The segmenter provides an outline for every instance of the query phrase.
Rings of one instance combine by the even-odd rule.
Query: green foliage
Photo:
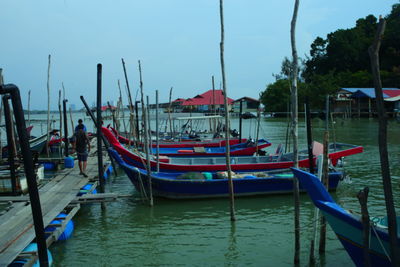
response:
[[[302,64],[299,69],[300,76],[298,84],[299,110],[302,110],[305,95],[310,97],[311,108],[316,109],[323,108],[325,96],[335,94],[339,88],[353,87],[357,88],[368,87],[373,87],[373,80],[370,68],[370,61],[368,50],[374,39],[378,21],[373,15],[369,15],[356,21],[355,27],[348,29],[340,29],[328,34],[326,38],[317,37],[311,45],[310,56],[304,61],[299,60]],[[390,14],[385,17],[387,24],[380,51],[381,80],[384,87],[399,87],[400,81],[400,4],[394,4]],[[265,109],[272,112],[287,111],[290,99],[291,61],[286,58],[282,62],[281,73],[273,76],[277,79],[274,83],[267,85],[266,89],[261,96],[261,102],[265,105]]]

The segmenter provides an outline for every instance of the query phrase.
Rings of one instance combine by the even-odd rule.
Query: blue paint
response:
[[[13,261],[12,263],[7,266],[11,267],[18,267],[23,266],[28,262],[29,258],[25,258],[27,259],[21,259]],[[23,251],[23,252],[27,252],[38,251],[37,243],[30,243]],[[52,255],[48,249],[47,251],[49,266],[51,266],[53,262],[53,260]],[[36,260],[36,261],[32,266],[36,267],[40,267],[39,260]]]

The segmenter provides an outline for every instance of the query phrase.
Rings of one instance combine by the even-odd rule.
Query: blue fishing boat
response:
[[[185,199],[208,198],[225,197],[229,196],[228,180],[226,176],[226,172],[199,172],[173,173],[160,172],[151,174],[151,179],[152,191],[154,196],[174,199]],[[293,193],[293,175],[290,170],[280,171],[248,173],[238,173],[234,174],[233,183],[235,196],[246,196]],[[110,148],[109,151],[111,155],[123,169],[137,190],[141,192],[144,188],[147,192],[149,179],[146,170],[140,169],[126,163],[115,150]],[[330,175],[330,189],[335,190],[342,176],[341,172],[332,172]]]
[[[320,209],[333,230],[352,259],[356,266],[364,266],[363,249],[364,249],[363,240],[363,229],[361,217],[352,214],[344,209],[336,203],[317,177],[307,172],[293,168],[292,170],[295,176],[299,179],[301,187],[306,189],[315,206]],[[390,252],[389,239],[387,227],[384,223],[385,219],[377,220],[379,222],[371,226],[370,233],[370,241],[369,254],[371,262],[371,266],[391,266],[389,254]],[[400,244],[399,237],[396,244]],[[399,233],[399,228],[397,232]]]

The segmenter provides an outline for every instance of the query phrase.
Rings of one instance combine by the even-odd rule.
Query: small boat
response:
[[[195,171],[203,172],[226,171],[226,162],[225,157],[202,157],[192,158],[186,157],[178,158],[161,156],[159,162],[160,171],[169,172],[182,172]],[[262,171],[274,169],[285,169],[293,167],[293,153],[280,154],[280,152],[273,155],[263,156],[251,156],[231,157],[231,167],[232,171]],[[121,145],[109,129],[103,127],[102,132],[110,144],[122,157],[128,164],[140,168],[145,168],[146,160],[142,154],[130,151]],[[336,166],[337,162],[343,157],[363,152],[363,148],[360,146],[336,143],[329,146],[329,157],[333,166]],[[308,167],[309,165],[307,150],[299,151],[299,167]],[[314,160],[322,151],[321,145],[314,144]],[[150,164],[152,169],[155,170],[157,165],[156,159],[153,154]]]
[[[159,148],[182,148],[205,147],[221,147],[225,146],[227,140],[219,138],[218,139],[214,139],[201,141],[186,140],[176,141],[160,141],[159,144]],[[125,144],[134,144],[134,142],[125,137],[120,135],[114,128],[110,127],[110,128],[114,134],[118,139],[120,143]],[[240,140],[235,138],[229,140],[229,144],[231,145],[235,145],[240,143],[241,142],[247,142],[247,139],[242,139]],[[153,140],[152,147],[156,149],[156,144]],[[142,142],[141,144],[140,142],[139,146],[143,146]]]
[[[335,202],[318,178],[307,172],[292,168],[294,174],[299,180],[302,187],[306,189],[315,206],[320,209],[333,230],[351,258],[356,266],[364,266],[363,246],[363,228],[361,218],[347,211]],[[377,225],[371,225],[370,236],[369,257],[370,255],[371,266],[391,266],[389,255],[390,251],[388,230],[384,223],[385,219],[378,221]],[[400,244],[400,239],[398,236],[396,244]],[[398,225],[397,233],[400,230]]]
[[[159,148],[159,155],[171,157],[221,157],[225,156],[226,152],[226,146],[220,147],[188,147],[184,149],[179,148]],[[260,150],[271,145],[272,144],[263,139],[259,139],[257,144],[250,140],[246,142],[230,146],[230,156],[250,156],[256,153],[257,149]],[[156,154],[156,148],[152,148],[152,154]]]
[[[151,178],[152,192],[154,196],[173,199],[191,199],[210,198],[225,197],[229,196],[229,191],[228,180],[225,172],[218,173],[202,172],[172,173],[159,172],[151,174]],[[248,196],[293,193],[293,174],[287,170],[274,171],[276,172],[248,173],[233,174],[233,184],[235,196]],[[141,192],[142,188],[148,190],[149,177],[146,170],[140,169],[126,163],[113,148],[109,148],[110,154],[123,169],[137,190]],[[331,172],[329,175],[330,189],[335,190],[342,175],[340,172]]]
[[[47,140],[47,134],[45,134],[43,135],[38,137],[30,140],[29,139],[30,149],[33,152],[41,153],[43,149],[46,144]]]

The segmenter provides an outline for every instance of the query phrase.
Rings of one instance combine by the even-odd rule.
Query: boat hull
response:
[[[333,230],[356,266],[364,266],[364,260],[363,251],[364,247],[363,242],[363,227],[360,217],[352,214],[345,210],[335,202],[318,179],[313,175],[297,169],[292,170],[300,182],[300,185],[306,189],[315,206],[320,209]],[[371,266],[392,266],[386,253],[390,253],[388,231],[384,227],[371,226],[369,254],[371,262]],[[400,244],[400,240],[399,238],[397,244]]]
[[[175,199],[187,199],[229,197],[229,192],[228,179],[215,179],[205,180],[207,179],[196,180],[180,179],[178,173],[154,173],[151,178],[152,191],[154,196]],[[245,176],[244,178],[233,178],[233,184],[235,197],[277,194],[287,194],[293,192],[293,175],[285,173],[280,174],[273,174],[267,177],[256,177],[252,175]],[[123,169],[137,190],[140,191],[144,189],[148,191],[149,178],[146,171],[129,165],[121,159],[115,150],[109,149],[110,153],[113,157]],[[342,176],[339,172],[330,173],[330,189],[335,190]]]

